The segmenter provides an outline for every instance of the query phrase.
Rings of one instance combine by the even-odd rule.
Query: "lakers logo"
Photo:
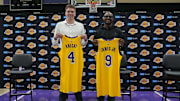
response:
[[[149,55],[151,53],[145,49],[143,49],[140,53],[140,55],[145,56]]]
[[[32,61],[35,62],[36,61],[36,57],[32,57]]]
[[[9,89],[10,87],[10,83],[8,82],[6,83],[5,83],[4,87]]]
[[[127,18],[133,20],[134,20],[138,19],[138,15],[134,14],[132,14]]]
[[[29,21],[33,21],[37,19],[37,17],[33,15],[29,15],[28,18]]]
[[[4,21],[9,22],[13,20],[13,17],[8,15],[4,18]]]
[[[172,27],[176,26],[176,22],[172,21],[170,21],[165,25],[168,26],[169,28],[173,28]]]
[[[163,72],[158,71],[154,72],[153,76],[157,78],[161,77],[163,74],[161,73]]]
[[[175,51],[174,51],[170,49],[165,53],[169,55],[175,54]]]
[[[55,56],[50,60],[54,63],[55,63],[59,62],[59,58],[56,56]]]
[[[12,57],[8,56],[6,56],[4,60],[6,62],[11,62],[12,61]]]
[[[162,63],[162,58],[158,57],[157,57],[155,58],[154,58],[153,62],[157,63],[158,65],[161,61]]]
[[[58,44],[56,45],[52,45],[53,50],[54,49],[57,49],[58,48]]]
[[[61,16],[57,14],[54,14],[52,17],[53,20],[56,21],[57,21],[61,19]]]
[[[137,43],[131,42],[130,44],[129,42],[128,48],[133,49],[137,48],[138,44],[137,46]]]
[[[42,56],[47,55],[48,51],[47,53],[47,50],[43,49],[41,49],[38,54],[40,54]]]
[[[78,20],[82,21],[86,19],[87,18],[86,15],[82,14],[79,14],[77,18]]]
[[[31,42],[29,43],[28,43],[27,47],[31,49],[35,48],[36,47],[36,43]]]
[[[131,57],[128,59],[128,63],[129,62],[132,64],[136,62],[137,62],[137,58],[133,57]]]
[[[94,39],[94,35],[91,35],[89,38],[90,41],[93,41]]]
[[[142,78],[140,81],[140,83],[145,84],[149,83],[149,79],[146,78]]]
[[[24,40],[24,37],[19,35],[15,38],[15,41],[20,42]]]
[[[89,24],[89,26],[91,26],[93,28],[97,27],[99,24],[99,23],[95,21],[91,21]]]
[[[150,37],[146,35],[143,35],[140,39],[141,41],[146,42],[150,40]]]
[[[17,82],[20,83],[24,81],[24,79],[16,79]]]
[[[124,22],[120,21],[117,21],[115,24],[115,26],[120,28],[121,27],[125,25]]]
[[[31,89],[37,88],[36,87],[36,85],[35,84],[31,83],[31,88],[30,88],[30,84],[28,84],[27,88]]]
[[[159,49],[163,48],[163,44],[162,44],[158,42],[154,44],[156,45],[152,46],[154,47],[152,48]]]
[[[6,29],[4,33],[4,34],[9,36],[9,35],[13,34],[13,30],[7,29]]]
[[[94,49],[91,49],[88,54],[88,55],[93,56],[97,55],[96,54],[96,51],[95,53]]]
[[[164,19],[164,15],[160,14],[158,14],[153,18],[159,21]]]
[[[20,22],[17,22],[15,26],[15,27],[20,28],[24,27],[24,23]]]
[[[97,83],[96,82],[96,79],[94,78],[90,78],[88,82],[88,83],[93,84]]]
[[[6,69],[4,73],[7,77],[8,76],[10,75],[9,70],[10,72],[10,69]]]
[[[148,69],[149,69],[149,65],[145,64],[142,64],[140,67],[140,69],[144,70],[144,71]]]
[[[93,70],[97,69],[96,68],[95,64],[90,64],[88,68],[88,69]]]
[[[166,39],[166,41],[171,42],[175,41],[176,39],[177,38],[171,35],[169,35]]]
[[[55,70],[50,74],[55,77],[56,77],[60,75],[59,71]]]
[[[31,35],[33,35],[37,32],[36,29],[30,28],[27,33]]]
[[[130,28],[128,32],[129,33],[132,35],[136,35],[134,34],[138,33],[138,30],[134,28]]]
[[[150,22],[144,21],[139,25],[145,28],[150,26]]]
[[[16,54],[24,54],[24,50],[18,49],[17,49],[15,53]]]
[[[3,46],[7,49],[9,49],[13,47],[13,44],[8,42]]]
[[[175,81],[173,80],[168,80],[167,84],[168,83],[170,85],[175,83]]]
[[[42,70],[47,69],[47,64],[42,63],[37,67],[40,68]]]
[[[137,86],[133,85],[130,85],[129,89],[132,91],[133,91],[137,90]]]
[[[51,88],[51,89],[56,90],[60,89],[59,88],[59,85],[55,84],[53,84]]]
[[[162,90],[163,87],[159,85],[155,85],[153,89],[153,90],[158,91]]]
[[[32,76],[36,75],[36,71],[34,71],[30,73],[30,76]]]
[[[40,77],[38,81],[38,82],[43,83],[47,82],[47,78],[43,77]]]
[[[41,21],[39,25],[41,28],[44,28],[48,26],[48,23],[44,21]]]
[[[154,32],[156,35],[160,35],[160,34],[164,33],[164,30],[159,28],[156,28]]]
[[[132,78],[136,76],[137,76],[137,72],[133,72],[135,71],[131,72],[130,77]]]
[[[49,39],[48,38],[48,37],[44,35],[41,35],[38,40],[42,41],[40,42],[44,42]]]
[[[55,29],[54,28],[51,32],[51,33],[55,33]]]

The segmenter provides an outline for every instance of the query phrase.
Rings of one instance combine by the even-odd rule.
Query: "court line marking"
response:
[[[9,92],[9,90],[5,91],[4,93],[0,94],[0,96],[2,96]],[[13,90],[12,88],[11,92]]]
[[[17,100],[17,101],[24,97],[26,95],[21,95],[21,96],[17,98]],[[31,90],[30,90],[27,92],[25,93],[30,93]],[[16,98],[15,100],[13,101],[16,101]]]
[[[163,95],[156,91],[154,91],[155,93],[161,97],[163,97],[164,100],[166,98],[164,97],[163,96]],[[169,100],[167,97],[167,101],[170,101],[172,100]]]

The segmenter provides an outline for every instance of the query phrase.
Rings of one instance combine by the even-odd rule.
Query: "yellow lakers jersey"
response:
[[[120,79],[120,64],[122,57],[119,52],[119,47],[118,38],[115,38],[111,40],[99,39],[98,40],[98,49],[97,53],[95,57],[96,61],[96,81],[97,97],[102,96],[108,95],[112,97],[119,96],[119,97],[121,96]]]
[[[60,92],[66,93],[71,92],[80,92],[82,87],[81,85],[83,69],[84,64],[83,59],[83,52],[80,40],[82,39],[80,38],[82,37],[78,36],[74,38],[70,38],[64,35],[62,37],[62,45],[61,49],[58,53],[58,54],[60,58],[60,70],[61,74],[60,79]]]

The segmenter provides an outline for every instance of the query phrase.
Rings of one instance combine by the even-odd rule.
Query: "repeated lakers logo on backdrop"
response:
[[[141,84],[145,84],[144,85],[149,83],[149,79],[145,78],[142,78],[140,81]]]
[[[12,57],[8,56],[7,55],[4,59],[5,62],[11,62],[12,61]]]
[[[24,23],[21,22],[17,22],[15,26],[16,28],[20,28],[24,27]]]
[[[5,83],[4,87],[9,89],[10,87],[10,83],[8,82],[6,83]]]
[[[36,84],[31,83],[31,88],[30,88],[30,84],[28,84],[27,88],[31,89],[32,89],[36,88]]]
[[[158,78],[162,76],[163,74],[163,73],[159,71],[155,71],[153,75],[154,77]]]
[[[150,53],[148,50],[144,49],[140,52],[140,55],[145,56],[149,55]]]
[[[6,17],[5,15],[4,21],[9,22],[13,20],[13,17],[8,15]]]
[[[88,54],[88,55],[93,56],[97,55],[96,54],[96,51],[93,50],[95,49],[91,49]]]
[[[159,49],[163,48],[163,44],[162,44],[158,42],[154,44],[153,48],[158,49]]]
[[[54,14],[51,19],[54,19],[52,20],[57,21],[61,19],[61,16],[57,14]]]
[[[51,75],[55,77],[59,76],[60,74],[60,72],[56,70],[52,71]]]
[[[39,25],[41,28],[44,28],[48,26],[48,22],[42,21],[41,21]]]
[[[37,53],[40,54],[42,56],[44,56],[48,54],[47,50],[43,49],[42,49]]]
[[[9,49],[13,47],[13,44],[9,42],[8,42],[3,46],[7,49]]]
[[[175,41],[176,39],[176,37],[171,35],[168,35],[166,39],[166,41],[171,42]]]
[[[132,14],[128,17],[128,19],[133,20],[134,20],[138,19],[138,15],[134,14]]]
[[[27,33],[31,35],[33,35],[37,32],[36,29],[30,28]]]
[[[39,63],[38,69],[39,67],[42,71],[43,70],[47,69],[47,64],[43,63],[42,63],[40,65]]]
[[[154,62],[158,64],[162,62],[163,60],[163,59],[159,57],[155,57],[153,61]]]
[[[82,21],[86,19],[87,19],[86,15],[82,14],[79,14],[77,17],[78,20]]]
[[[51,60],[51,62],[55,63],[59,62],[59,58],[56,56],[54,56]]]
[[[130,89],[132,91],[133,91],[137,90],[137,86],[133,85],[129,85],[131,86],[127,88]]]
[[[94,35],[91,35],[89,38],[90,41],[93,41],[94,37]]]
[[[17,82],[20,83],[24,81],[24,79],[16,79]]]
[[[154,32],[156,35],[160,35],[165,32],[164,31],[164,30],[160,28],[156,28],[154,31]]]
[[[42,83],[46,83],[48,81],[47,78],[43,77],[40,77],[38,81],[38,82]]]
[[[96,68],[95,64],[90,64],[88,68],[88,69],[93,70],[97,69]]]
[[[137,48],[138,47],[137,43],[131,42],[130,44],[129,42],[128,48],[133,49]]]
[[[24,37],[20,35],[18,35],[15,39],[15,41],[20,42],[22,42],[24,39]]]
[[[29,15],[28,18],[29,21],[34,21],[38,18],[34,15]]]
[[[175,54],[175,51],[170,49],[166,51],[168,52],[164,53],[170,55]]]
[[[155,85],[153,89],[153,90],[158,91],[162,90],[163,88],[163,87],[159,85]]]
[[[36,47],[36,43],[30,42],[29,42],[27,46],[28,48],[32,49]]]
[[[130,75],[131,79],[132,78],[137,76],[137,72],[132,71]]]
[[[90,78],[88,81],[88,83],[93,84],[97,83],[96,82],[96,79],[94,78]]]
[[[89,24],[90,27],[94,28],[98,26],[99,24],[99,22],[93,21],[92,20]]]
[[[146,21],[144,21],[139,25],[145,28],[149,27],[150,26],[150,22]]]
[[[58,48],[58,44],[56,45],[52,45],[53,50],[54,49],[57,49]]]
[[[24,50],[18,49],[17,49],[15,53],[16,54],[24,54]]]
[[[176,22],[172,21],[170,21],[165,25],[168,26],[170,28],[175,27],[176,26]]]
[[[125,25],[125,23],[121,21],[117,21],[115,24],[115,26],[120,28],[121,27]]]
[[[57,84],[53,84],[51,88],[51,89],[56,90],[60,89],[59,88],[59,85]]]
[[[10,76],[10,72],[9,74],[10,69],[6,69],[4,73],[5,75]]]
[[[48,40],[48,37],[44,35],[41,35],[38,40],[41,40],[39,41],[44,42]]]
[[[130,57],[128,60],[128,62],[132,64],[136,62],[137,62],[137,58],[133,57]]]
[[[159,21],[164,19],[164,15],[160,14],[158,14],[153,18]]]
[[[150,41],[150,37],[146,35],[144,35],[139,39],[144,42]]]
[[[36,71],[32,71],[34,72],[30,73],[30,76],[32,76],[36,75]]]
[[[138,29],[132,28],[130,28],[128,32],[129,33],[132,35],[136,35],[134,34],[138,33]]]
[[[4,34],[9,36],[9,35],[13,34],[13,30],[9,29],[6,29],[4,33]]]
[[[175,83],[175,81],[173,80],[168,80],[168,84],[170,85]]]
[[[150,67],[150,66],[146,64],[142,64],[140,67],[140,69],[144,71],[149,69]]]

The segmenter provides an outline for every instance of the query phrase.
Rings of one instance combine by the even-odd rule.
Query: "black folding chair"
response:
[[[30,73],[34,72],[33,71],[31,65],[32,67],[32,56],[29,54],[15,54],[13,57],[12,63],[13,67],[9,72],[10,74],[10,87],[9,100],[11,101],[11,97],[14,96],[16,96],[16,101],[17,101],[17,96],[22,95],[31,95],[31,100],[33,100],[32,97],[31,79]],[[30,87],[30,93],[18,93],[18,90],[23,90],[17,87],[17,79],[26,79],[28,78],[31,80],[29,81]],[[15,88],[15,92],[13,94],[11,90],[12,88],[12,83],[14,88]]]
[[[165,99],[165,101],[168,99],[166,98],[179,98],[180,100],[180,91],[179,86],[178,84],[178,89],[175,90],[179,90],[178,93],[179,91],[179,96],[168,96],[167,92],[168,94],[168,92],[172,92],[176,93],[178,91],[168,90],[168,80],[173,80],[177,81],[180,80],[180,54],[175,54],[173,55],[164,55],[163,60],[164,71],[163,84],[163,96]],[[163,98],[162,99],[163,101]]]
[[[129,80],[128,85],[130,86],[128,90],[128,88],[128,86],[126,89],[126,86],[124,90],[123,88],[121,95],[122,95],[122,99],[124,99],[124,95],[128,95],[130,97],[130,101],[131,101],[131,88],[130,75],[132,71],[131,70],[127,70],[126,68],[127,64],[127,58],[125,54],[121,55],[123,56],[121,62],[120,69],[120,73],[121,77],[126,77],[124,76],[128,77],[125,79]],[[130,92],[126,92],[127,90]]]

